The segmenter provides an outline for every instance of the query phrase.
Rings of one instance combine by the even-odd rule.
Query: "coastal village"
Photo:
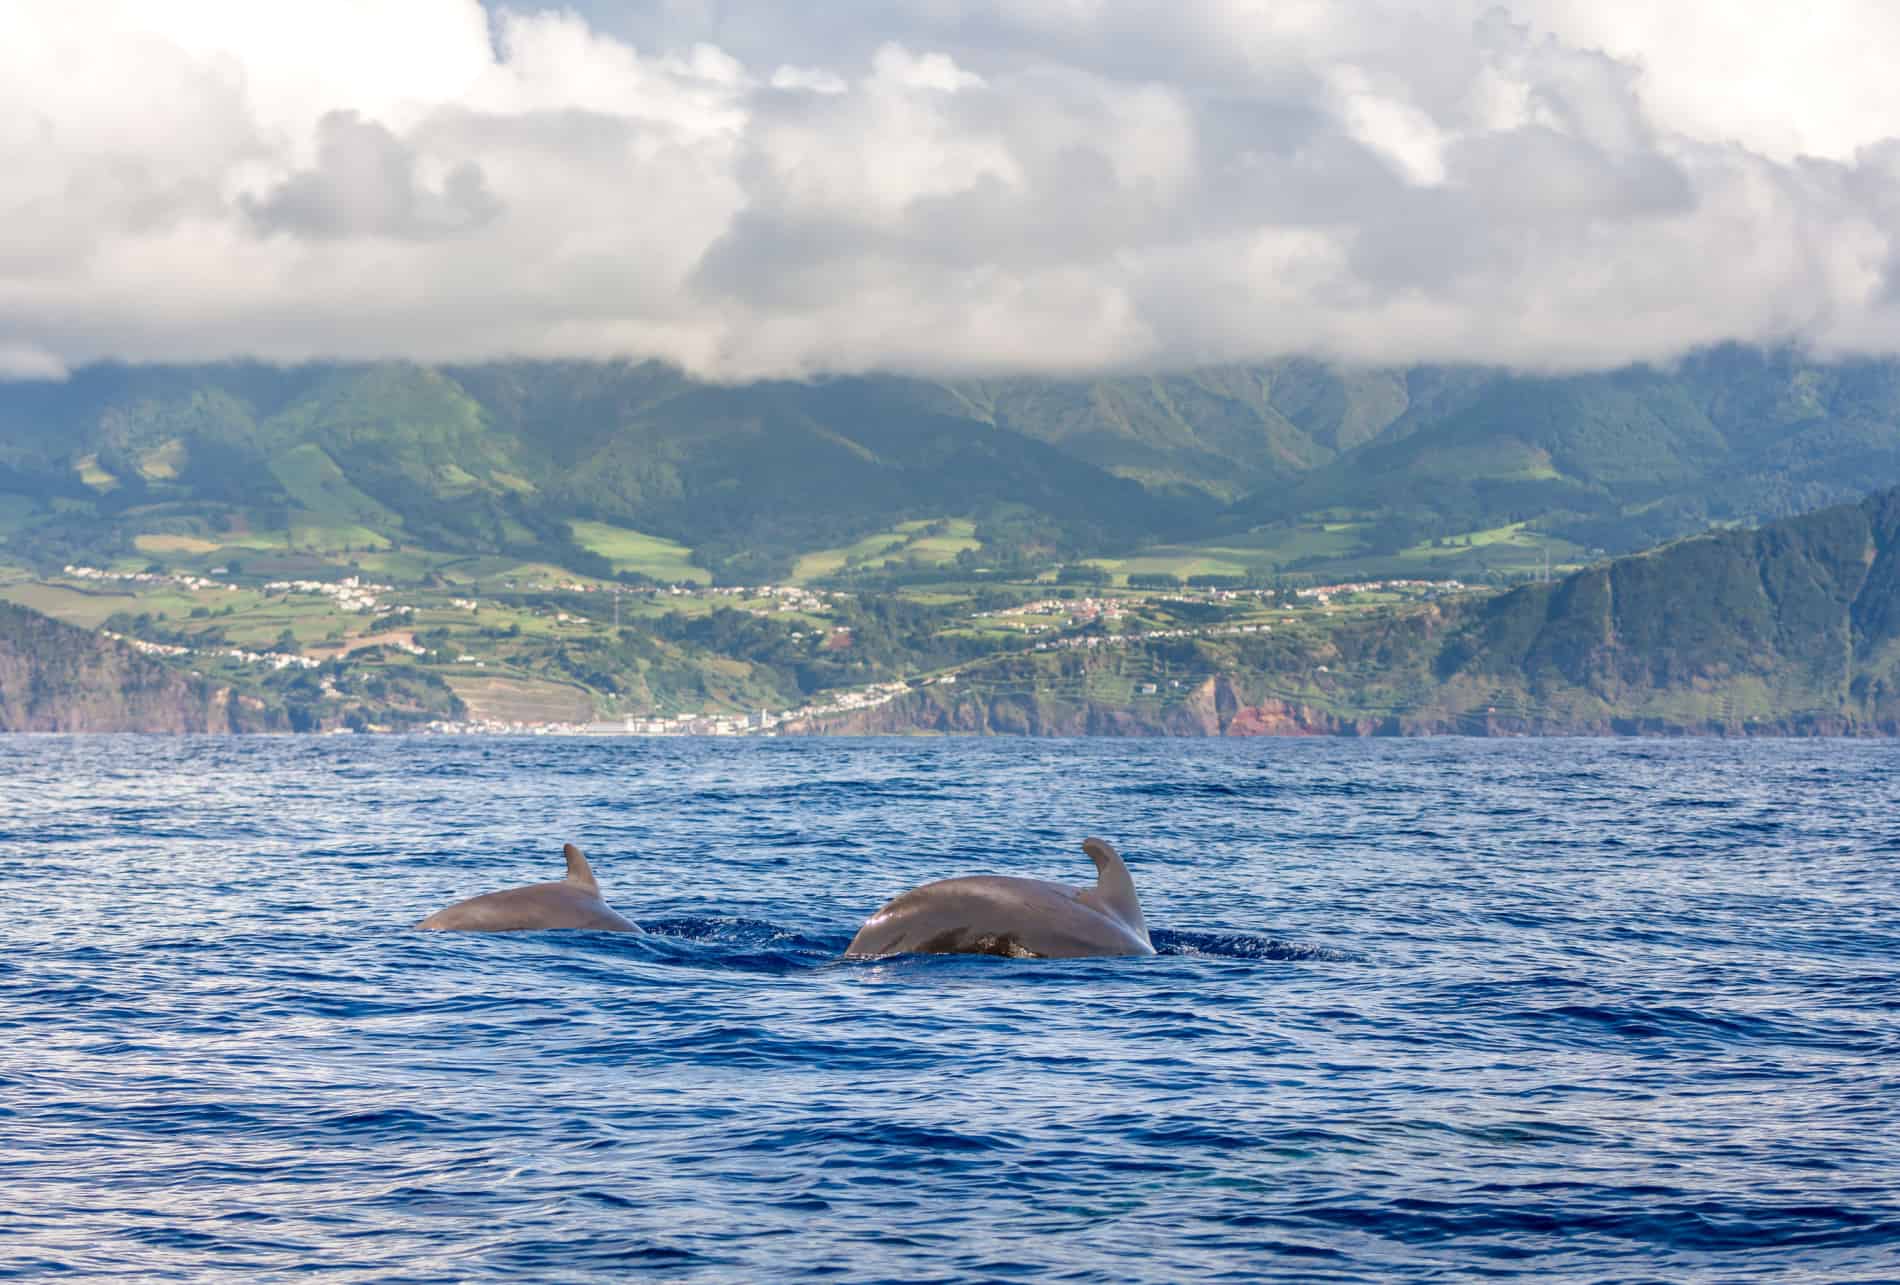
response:
[[[788,724],[820,721],[884,705],[911,690],[909,682],[883,683],[833,694],[828,699],[785,710],[760,710],[742,715],[732,714],[638,717],[581,723],[528,723],[488,720],[431,722],[415,730],[438,735],[553,735],[665,737],[670,736],[774,736]]]

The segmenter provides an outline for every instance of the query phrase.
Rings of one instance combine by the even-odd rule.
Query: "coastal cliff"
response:
[[[1430,599],[1365,613],[1302,612],[1216,629],[1156,628],[1129,612],[1114,629],[1101,619],[1034,646],[963,659],[916,605],[850,603],[822,663],[797,650],[794,627],[763,623],[778,612],[716,610],[695,622],[666,616],[651,634],[617,630],[615,659],[716,704],[733,698],[707,678],[765,671],[786,687],[813,676],[927,670],[892,698],[869,702],[779,725],[785,734],[951,734],[1053,736],[1726,735],[1900,735],[1900,489],[1752,530],[1722,530],[1494,595]],[[462,715],[463,705],[436,669],[386,657],[373,667],[332,666],[220,683],[158,662],[113,639],[11,606],[0,606],[0,730],[211,732],[262,730],[393,730]],[[560,638],[540,658],[613,691],[619,680]],[[656,637],[694,648],[662,652]]]
[[[112,732],[217,733],[281,730],[286,726],[282,713],[255,696],[181,672],[142,655],[122,643],[0,601],[0,732]]]
[[[1011,659],[967,667],[951,685],[928,685],[881,706],[789,729],[831,734],[927,733],[1202,736],[1319,735],[1900,735],[1900,490],[1752,530],[1720,531],[1492,597],[1444,604],[1370,621],[1347,621],[1320,637],[1255,636],[1240,640],[1152,641],[1130,636],[1092,651]]]
[[[1631,714],[1540,711],[1446,701],[1429,708],[1396,713],[1337,710],[1270,697],[1249,700],[1241,695],[1245,675],[1207,680],[1187,702],[1159,709],[1062,701],[1031,696],[967,697],[948,704],[913,694],[874,709],[789,725],[787,735],[993,735],[1141,737],[1375,737],[1453,735],[1482,736],[1779,736],[1783,737],[1900,736],[1900,718],[1863,711],[1800,711],[1769,717],[1735,715],[1718,697],[1708,712]]]
[[[1176,737],[1340,735],[1361,736],[1399,734],[1403,729],[1390,717],[1342,715],[1315,705],[1244,695],[1244,679],[1221,675],[1203,680],[1180,701],[1113,703],[1089,699],[1071,700],[1032,692],[985,696],[971,691],[947,697],[933,691],[913,693],[886,704],[838,718],[797,723],[786,729],[793,734],[869,735],[918,733],[977,735]]]

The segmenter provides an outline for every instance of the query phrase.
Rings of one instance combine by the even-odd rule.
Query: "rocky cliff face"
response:
[[[868,735],[899,733],[931,733],[984,735],[1217,737],[1339,735],[1350,736],[1397,735],[1409,730],[1393,717],[1347,717],[1307,704],[1244,695],[1244,683],[1225,675],[1205,679],[1182,700],[1162,705],[1121,705],[1026,694],[945,697],[920,691],[884,705],[840,718],[792,725],[785,730],[797,734]]]
[[[139,732],[180,733],[282,730],[283,715],[255,697],[180,672],[140,654],[121,643],[10,604],[0,603],[0,732]]]
[[[787,734],[852,736],[902,734],[1173,737],[1337,736],[1346,737],[1460,735],[1488,736],[1780,736],[1785,737],[1900,736],[1900,719],[1809,711],[1766,719],[1722,713],[1668,716],[1544,711],[1449,701],[1433,708],[1397,713],[1341,713],[1312,704],[1244,694],[1250,675],[1209,678],[1178,704],[1159,709],[1060,700],[1030,695],[961,698],[948,703],[917,692],[877,708],[831,719],[787,725]]]

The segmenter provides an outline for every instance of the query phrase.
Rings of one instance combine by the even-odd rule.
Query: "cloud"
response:
[[[349,110],[326,114],[318,124],[318,161],[314,167],[291,174],[261,199],[243,195],[239,202],[259,229],[318,240],[376,236],[420,240],[471,233],[496,215],[499,206],[487,190],[479,163],[464,160],[448,170],[437,187],[428,184],[419,176],[420,159],[416,151],[379,123],[365,121]]]
[[[57,356],[36,347],[0,341],[0,382],[64,380],[69,372]]]
[[[1900,84],[1888,75],[1900,21],[1879,3],[1764,4],[1348,0],[1322,5],[1195,0],[1164,7],[1103,0],[841,0],[821,6],[699,0],[552,11],[484,9],[473,0],[147,6],[125,0],[28,0],[0,11],[0,374],[47,377],[93,359],[657,356],[716,379],[869,370],[985,372],[1156,368],[1296,353],[1349,362],[1473,361],[1562,370],[1666,359],[1714,341],[1797,342],[1824,352],[1900,351]]]

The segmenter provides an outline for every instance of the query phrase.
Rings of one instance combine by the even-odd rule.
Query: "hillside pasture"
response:
[[[953,561],[959,553],[966,551],[979,551],[983,545],[975,536],[975,523],[964,519],[950,519],[942,533],[933,535],[919,533],[904,547],[903,554],[927,563],[941,564]],[[903,526],[929,526],[934,524],[912,524]]]
[[[1257,568],[1285,569],[1295,564],[1350,558],[1362,551],[1365,523],[1341,520],[1259,527],[1249,531],[1190,543],[1155,546],[1126,557],[1089,559],[1087,563],[1109,570],[1121,584],[1130,573],[1150,574],[1171,573],[1185,580],[1192,575],[1245,575]]]
[[[637,573],[663,583],[709,584],[711,580],[710,571],[691,563],[692,549],[676,542],[628,528],[591,520],[574,520],[567,523],[577,544],[611,561],[616,571]]]
[[[322,447],[310,442],[274,453],[268,467],[287,493],[305,512],[307,525],[323,524],[340,527],[366,526],[379,530],[400,529],[402,522],[399,516],[355,487]]]
[[[119,479],[100,465],[96,453],[88,453],[74,461],[73,468],[80,482],[89,488],[102,494],[117,489],[120,484]]]
[[[975,536],[975,523],[965,518],[910,520],[862,538],[850,544],[809,552],[796,559],[792,575],[792,583],[805,584],[822,580],[859,565],[879,565],[887,561],[905,562],[913,558],[925,564],[940,565],[953,561],[962,550],[979,550],[982,546]]]
[[[219,542],[189,535],[157,533],[135,535],[133,543],[140,552],[155,555],[179,554],[196,555],[215,553],[223,547]]]
[[[115,612],[152,610],[138,596],[128,592],[87,592],[65,586],[34,581],[0,585],[0,597],[59,620],[86,628],[97,628]]]
[[[378,550],[390,547],[391,541],[379,532],[361,524],[335,521],[318,514],[299,512],[291,516],[288,537],[290,547],[299,551],[325,555],[357,551]]]
[[[1588,563],[1588,551],[1571,542],[1531,529],[1526,521],[1449,536],[1441,542],[1425,541],[1398,552],[1399,561],[1430,568],[1436,574],[1457,576],[1460,570],[1480,573],[1493,570],[1522,573],[1541,569],[1547,552],[1552,573]]]
[[[441,572],[447,578],[446,566],[456,560],[450,556],[407,548],[399,549],[390,548],[354,554],[350,559],[362,574],[383,582],[415,583],[435,572]]]
[[[171,438],[159,446],[143,453],[137,461],[137,469],[141,476],[150,481],[171,481],[178,477],[187,460],[187,452],[184,442],[178,438]]]
[[[1184,580],[1193,575],[1244,575],[1247,569],[1245,564],[1199,551],[1185,551],[1160,548],[1122,559],[1088,559],[1084,564],[1099,567],[1110,572],[1112,584],[1126,585],[1129,574],[1172,574]]]

